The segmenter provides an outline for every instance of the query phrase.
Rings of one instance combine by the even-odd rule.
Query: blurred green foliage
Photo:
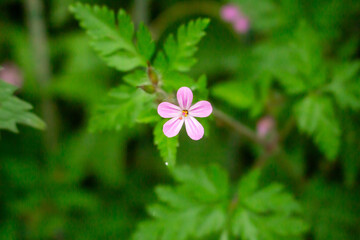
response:
[[[50,84],[44,88],[40,86],[30,34],[27,1],[3,0],[0,4],[0,65],[15,64],[22,70],[23,84],[19,89],[0,80],[0,239],[183,239],[259,240],[278,239],[358,239],[360,235],[359,180],[360,158],[359,138],[360,78],[360,2],[355,0],[257,0],[212,1],[144,0],[125,1],[105,0],[59,0],[41,1],[44,5],[43,21],[47,30],[51,71]],[[156,112],[157,102],[175,100],[176,89],[188,85],[194,92],[194,102],[206,99],[232,119],[254,129],[255,144],[230,127],[219,115],[200,120],[205,129],[205,137],[199,141],[190,140],[183,129],[177,138],[166,138],[162,131],[163,122]],[[236,4],[251,25],[247,33],[239,34],[220,18],[220,7],[229,3]],[[55,148],[48,148],[46,134],[56,131],[50,127],[41,132],[28,126],[44,130],[45,124],[37,116],[49,122],[44,104],[50,98],[55,104],[55,124],[59,129]],[[272,119],[273,125],[268,125],[264,119]],[[261,135],[261,128],[267,129],[265,136]]]

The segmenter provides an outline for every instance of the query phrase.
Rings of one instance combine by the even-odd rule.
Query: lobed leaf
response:
[[[360,83],[359,79],[360,67],[360,62],[350,62],[346,63],[340,64],[334,70],[332,82],[328,85],[325,89],[332,94],[337,102],[341,108],[351,108],[357,111],[360,107]]]
[[[91,45],[104,61],[110,66],[115,68],[120,71],[128,71],[140,66],[146,66],[146,62],[152,53],[153,43],[151,43],[151,37],[148,36],[144,26],[142,26],[137,35],[141,39],[138,39],[138,47],[137,49],[132,41],[134,33],[134,27],[130,17],[126,14],[124,10],[120,9],[116,17],[113,11],[109,10],[107,7],[93,6],[85,4],[77,3],[69,7],[79,21],[81,26],[86,29],[88,34],[91,38]],[[115,19],[117,19],[117,25],[115,20]],[[150,49],[143,49],[147,47]]]
[[[169,66],[169,70],[174,70],[182,72],[190,71],[190,68],[197,62],[193,56],[197,50],[196,44],[200,41],[205,34],[204,30],[208,25],[210,21],[209,19],[198,19],[194,21],[190,21],[187,25],[183,25],[178,28],[176,39],[173,34],[168,37],[164,45],[164,49],[166,54]],[[161,57],[161,55],[158,56]]]
[[[322,96],[310,95],[303,99],[294,106],[294,111],[297,121],[298,126],[300,130],[312,136],[319,148],[330,160],[334,159],[337,155],[339,150],[340,140],[340,133],[341,133],[339,124],[334,112],[333,104],[329,98]]]
[[[141,23],[138,28],[137,35],[137,44],[138,50],[141,55],[145,57],[145,59],[150,60],[155,50],[155,44],[153,40],[152,39],[150,31],[147,29],[143,23]]]
[[[153,102],[154,96],[147,94],[143,90],[139,89],[135,89],[125,85],[120,85],[119,87],[112,89],[109,93],[95,109],[92,117],[90,121],[90,131],[115,130],[119,130],[126,126],[130,127],[134,125],[139,119],[142,119],[142,114],[145,112],[151,114],[155,114],[155,107]]]
[[[22,124],[30,126],[41,130],[45,129],[45,123],[38,117],[34,114],[30,112],[32,106],[28,103],[12,95],[16,91],[16,87],[1,80],[0,81],[0,129],[6,129],[16,133],[18,133],[17,124]]]
[[[212,95],[217,98],[229,104],[234,107],[241,109],[248,108],[255,102],[255,97],[254,88],[250,82],[246,81],[237,81],[232,81],[226,82],[224,83],[220,83],[214,86],[211,90]]]
[[[167,120],[163,121],[159,121],[155,127],[154,130],[154,142],[157,146],[160,152],[161,157],[163,158],[164,162],[170,166],[174,166],[176,162],[176,158],[177,148],[179,144],[178,141],[178,137],[176,136],[172,138],[168,138],[163,132],[163,125],[166,121]]]
[[[239,236],[243,239],[248,240],[254,240],[263,239],[267,240],[278,239],[292,239],[289,237],[300,236],[307,231],[307,224],[297,215],[302,212],[300,207],[291,194],[285,192],[282,186],[274,183],[265,188],[259,189],[258,184],[259,184],[260,170],[254,170],[245,175],[239,182],[238,189],[238,201],[240,206],[236,209],[233,217],[231,221],[232,228],[232,232],[235,236]]]
[[[282,187],[277,184],[273,184],[263,189],[258,190],[259,171],[251,172],[241,179],[238,191],[242,193],[237,195],[238,198],[229,199],[229,188],[227,172],[216,166],[210,166],[203,168],[194,168],[187,166],[179,166],[172,171],[173,175],[177,184],[173,186],[165,186],[157,187],[156,191],[159,201],[148,208],[148,212],[152,216],[152,220],[145,221],[139,225],[133,239],[138,240],[140,235],[145,240],[149,239],[178,240],[203,239],[228,239],[230,234],[234,239],[240,237],[245,240],[299,239],[307,230],[307,224],[298,216],[300,209],[297,203],[291,195],[283,191]],[[254,206],[259,204],[263,207]],[[151,233],[151,236],[145,235]]]
[[[198,198],[197,191],[202,188],[204,192],[208,188],[220,190],[220,186],[215,186],[220,177],[224,183],[223,175],[224,171],[218,167],[212,166],[204,169],[193,169],[189,167],[181,167],[174,169],[173,173],[177,182],[176,186],[157,187],[156,192],[158,197],[161,202],[151,205],[148,209],[149,214],[153,217],[152,220],[141,223],[133,237],[134,240],[140,239],[140,235],[144,240],[151,239],[176,240],[197,239],[201,239],[215,233],[220,233],[221,230],[225,228],[226,218],[226,196],[221,193],[223,191],[228,192],[228,187],[222,184],[218,197],[215,199]],[[198,178],[199,176],[201,183],[195,184],[193,180]],[[147,236],[146,233],[152,233],[152,236]],[[227,177],[225,173],[225,180],[227,183]],[[207,186],[201,187],[202,184],[208,185]]]

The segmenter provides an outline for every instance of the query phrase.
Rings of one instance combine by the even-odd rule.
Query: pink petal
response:
[[[185,125],[187,133],[190,138],[194,140],[198,140],[202,138],[204,134],[204,130],[203,126],[193,117],[189,116],[185,119]]]
[[[163,102],[159,104],[157,110],[159,115],[164,118],[171,118],[181,116],[181,114],[182,110],[177,106],[171,103],[165,102]]]
[[[174,117],[165,123],[163,127],[163,131],[166,136],[170,138],[176,136],[179,132],[184,122],[184,118]]]
[[[249,29],[250,26],[249,21],[246,17],[241,17],[235,21],[234,24],[234,28],[236,32],[241,33],[246,33]]]
[[[212,107],[210,103],[211,102],[205,101],[200,101],[198,102],[192,106],[191,106],[189,110],[189,114],[194,117],[208,117],[212,112]]]
[[[237,6],[232,4],[229,4],[225,5],[221,8],[220,13],[222,19],[227,22],[232,22],[236,20],[240,15],[240,12]]]
[[[190,108],[193,98],[193,94],[190,88],[186,87],[181,87],[177,92],[177,98],[179,105],[182,109],[188,110]]]

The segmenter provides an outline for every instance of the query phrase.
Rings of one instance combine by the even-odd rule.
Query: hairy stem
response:
[[[50,82],[51,74],[51,70],[48,46],[45,23],[43,15],[43,4],[41,0],[26,0],[25,5],[30,38],[32,46],[36,79],[37,77],[42,99],[41,108],[42,106],[42,115],[47,125],[47,129],[44,133],[44,141],[46,149],[51,151],[55,149],[57,145],[58,136],[56,112],[55,109],[55,105],[47,93],[47,90]]]
[[[255,132],[248,127],[233,118],[220,110],[216,108],[213,108],[213,114],[216,118],[230,127],[236,132],[240,135],[246,137],[252,141],[262,146],[266,146],[266,142],[262,139],[257,136]]]

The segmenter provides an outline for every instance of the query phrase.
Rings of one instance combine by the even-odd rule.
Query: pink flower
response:
[[[238,18],[240,14],[239,10],[237,6],[232,4],[229,4],[225,5],[221,8],[220,13],[222,19],[227,22],[234,22]]]
[[[248,17],[243,14],[243,13],[237,5],[231,4],[227,4],[222,7],[220,11],[221,18],[226,22],[227,22],[231,23],[234,29],[237,33],[247,33],[250,27],[250,23]]]
[[[2,69],[0,65],[0,79],[8,83],[18,87],[18,88],[22,87],[23,83],[23,76],[21,71],[17,65],[13,63],[9,62],[2,64]]]
[[[168,102],[162,102],[158,107],[158,113],[161,117],[166,118],[172,118],[164,124],[163,129],[164,134],[168,137],[173,137],[177,135],[182,127],[184,122],[187,133],[190,138],[194,140],[198,140],[202,138],[204,134],[204,129],[202,125],[194,117],[208,117],[212,112],[212,108],[211,104],[207,101],[199,101],[192,106],[193,94],[190,88],[186,87],[181,87],[177,92],[177,98],[179,106],[173,104]]]
[[[249,22],[248,18],[244,17],[242,17],[238,19],[234,22],[233,26],[235,31],[239,33],[244,33],[248,32],[249,28]]]
[[[262,118],[257,122],[257,135],[262,138],[264,138],[269,135],[274,128],[275,127],[275,123],[274,119],[270,116],[266,116]]]

